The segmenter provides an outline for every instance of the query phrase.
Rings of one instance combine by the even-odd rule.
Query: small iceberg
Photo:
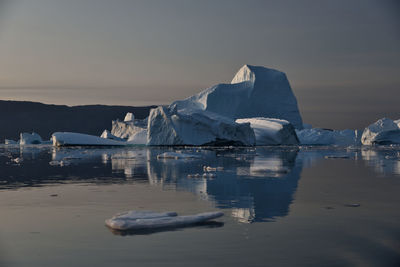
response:
[[[362,134],[361,141],[363,145],[381,145],[400,144],[400,120],[393,121],[393,120],[387,118],[383,118],[370,125],[364,130]]]
[[[124,231],[129,230],[142,230],[146,229],[169,228],[182,227],[186,226],[205,222],[213,219],[218,218],[223,216],[223,212],[210,212],[202,213],[194,215],[178,216],[177,212],[164,212],[160,213],[149,211],[128,211],[130,212],[120,213],[105,221],[106,226],[107,226],[114,230]]]
[[[126,142],[110,139],[100,137],[96,136],[78,133],[66,132],[57,132],[52,134],[53,145],[56,146],[122,146],[126,145]]]

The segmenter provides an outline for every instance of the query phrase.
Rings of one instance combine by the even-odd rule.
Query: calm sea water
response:
[[[311,147],[203,148],[159,148],[137,147],[104,149],[94,148],[55,148],[48,146],[0,146],[0,266],[400,266],[400,147],[360,148]],[[225,216],[211,223],[178,229],[128,233],[110,231],[104,224],[104,220],[119,212],[129,210],[175,211],[183,215],[209,211],[223,211]],[[161,159],[156,156],[167,151],[174,151],[201,156],[195,159]]]

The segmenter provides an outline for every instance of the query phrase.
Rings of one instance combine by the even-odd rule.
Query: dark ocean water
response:
[[[140,147],[118,148],[54,148],[50,146],[0,146],[0,266],[399,266],[400,259],[400,147],[393,146],[374,148],[303,147],[211,148],[156,148]],[[223,211],[225,216],[211,223],[178,229],[124,233],[110,231],[104,224],[104,220],[119,212],[129,210],[175,211],[182,215],[211,211]],[[194,159],[161,159],[156,156],[167,151],[173,151],[200,156]]]

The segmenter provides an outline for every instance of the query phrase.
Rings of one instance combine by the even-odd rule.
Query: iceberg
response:
[[[298,108],[297,101],[293,93],[285,73],[272,69],[259,66],[244,65],[237,73],[230,84],[219,84],[211,87],[195,95],[184,100],[173,102],[170,107],[174,108],[176,106],[178,112],[192,110],[200,110],[212,112],[232,119],[260,117],[281,119],[289,121],[296,129],[303,129],[302,119]]]
[[[148,121],[147,145],[241,145],[250,146],[255,144],[255,136],[253,131],[250,126],[250,123],[244,123],[240,124],[229,118],[221,116],[212,112],[191,110],[178,112],[176,108],[173,109],[161,106],[151,110]]]
[[[126,142],[109,139],[103,138],[96,136],[86,134],[67,132],[56,132],[52,134],[53,145],[56,146],[122,146],[126,145]]]
[[[296,134],[295,129],[292,124],[285,120],[278,119],[266,118],[256,117],[258,118],[253,118],[237,119],[236,122],[239,123],[249,123],[255,134],[256,145],[260,146],[265,145],[295,145],[300,144]]]
[[[112,124],[111,134],[119,138],[126,140],[140,132],[146,129],[147,125],[147,122],[146,124],[141,122],[137,120],[133,121],[124,121],[114,120],[113,119]]]
[[[37,144],[41,144],[43,141],[39,134],[33,132],[31,133],[20,133],[20,138],[19,143],[20,145]]]
[[[129,211],[129,212],[118,214],[109,219],[105,220],[105,224],[112,229],[121,231],[132,230],[153,229],[157,228],[178,227],[183,227],[189,225],[205,222],[223,216],[223,212],[210,212],[202,213],[194,215],[178,216],[176,212],[168,212],[160,213],[149,211]]]
[[[386,118],[382,118],[365,128],[362,134],[361,141],[363,145],[381,145],[396,144],[400,144],[400,120],[393,121],[393,120]]]
[[[299,139],[301,145],[330,145],[345,146],[360,145],[360,134],[358,130],[348,130],[350,129],[342,130],[335,130],[316,128],[312,128],[310,129],[296,130],[297,136]]]

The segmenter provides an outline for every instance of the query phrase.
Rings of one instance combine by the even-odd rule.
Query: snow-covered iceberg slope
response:
[[[393,121],[393,120],[386,118],[382,118],[365,128],[361,137],[361,141],[363,145],[379,145],[396,144],[400,144],[400,120]]]
[[[255,118],[237,119],[236,122],[239,123],[249,123],[255,134],[256,141],[256,145],[260,146],[265,145],[296,145],[300,143],[298,139],[294,128],[292,124],[285,120],[257,117],[259,118]]]
[[[151,110],[148,121],[147,145],[237,145],[245,145],[247,146],[255,144],[255,135],[249,123],[240,124],[229,118],[221,116],[211,112],[203,111],[189,110],[178,112],[176,108],[171,110],[170,108],[160,106],[160,107]]]
[[[183,100],[172,103],[171,107],[177,106],[178,112],[185,110],[201,110],[213,112],[232,119],[261,117],[283,119],[288,121],[297,129],[303,129],[302,119],[298,108],[297,101],[293,93],[285,73],[272,69],[259,66],[244,65],[237,73],[230,84],[219,84],[211,87],[193,96]]]
[[[109,139],[103,138],[96,136],[78,133],[66,132],[57,132],[52,134],[53,145],[56,146],[112,146],[121,146],[126,145],[126,142]]]
[[[223,212],[209,212],[193,215],[181,216],[177,216],[177,213],[173,212],[168,212],[160,213],[149,211],[129,211],[129,212],[118,214],[109,219],[105,220],[105,224],[112,229],[124,231],[125,230],[133,230],[150,229],[172,227],[182,227],[193,224],[205,222],[223,216]]]

